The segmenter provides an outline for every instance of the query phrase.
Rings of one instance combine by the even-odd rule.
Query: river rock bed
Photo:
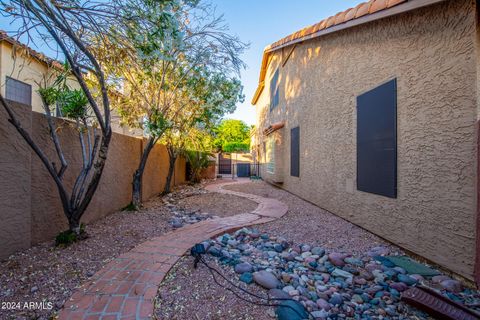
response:
[[[294,244],[283,238],[270,236],[253,229],[244,228],[232,234],[226,234],[203,243],[209,255],[216,257],[221,264],[233,268],[240,281],[250,284],[254,283],[268,290],[271,297],[290,298],[298,302],[316,319],[341,319],[345,318],[366,319],[429,319],[428,315],[400,301],[400,294],[410,287],[420,284],[436,289],[449,298],[473,309],[480,310],[480,292],[465,287],[458,281],[442,275],[427,279],[419,275],[409,274],[402,268],[388,266],[376,260],[378,256],[395,255],[401,254],[383,246],[375,247],[361,255],[352,256],[347,252],[330,252],[321,247],[312,247],[307,244]],[[277,308],[277,316],[281,318],[286,316],[278,313],[281,308]]]

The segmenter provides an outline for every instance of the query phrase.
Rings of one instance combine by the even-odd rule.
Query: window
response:
[[[272,136],[268,138],[266,146],[266,152],[267,172],[273,174],[274,174],[275,170],[275,155],[274,157],[275,151],[275,141],[273,137]]]
[[[298,177],[299,177],[300,165],[300,132],[299,127],[296,127],[291,129],[291,134],[290,138],[291,142],[290,153],[290,166],[291,176]]]
[[[397,155],[396,110],[397,106],[396,89],[396,81],[395,79],[357,97],[357,188],[358,190],[393,198],[397,198]]]
[[[279,76],[279,69],[277,69],[274,74],[271,80],[270,87],[270,111],[272,111],[279,103],[279,82],[278,84]]]
[[[27,105],[31,105],[32,95],[32,90],[31,85],[25,83],[9,77],[7,75],[6,80],[6,99]]]

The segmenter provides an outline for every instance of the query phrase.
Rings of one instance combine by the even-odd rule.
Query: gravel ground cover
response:
[[[324,210],[290,193],[270,185],[262,181],[256,181],[248,183],[226,186],[224,188],[230,190],[246,193],[250,193],[268,198],[275,198],[280,200],[287,204],[289,209],[286,215],[276,221],[266,224],[258,226],[259,231],[275,236],[280,236],[287,239],[295,243],[307,243],[311,245],[317,245],[327,249],[343,251],[350,253],[363,253],[376,246],[384,246],[393,251],[400,253],[400,248],[391,245],[375,235]]]
[[[264,307],[252,305],[239,299],[215,283],[209,270],[204,265],[199,264],[196,270],[193,267],[193,257],[184,257],[172,268],[160,287],[157,299],[158,303],[155,312],[158,319],[167,320],[184,320],[188,319],[197,320],[269,320],[273,319],[269,314],[273,314],[273,308]],[[231,268],[222,268],[214,258],[206,256],[206,259],[211,266],[219,270],[237,285],[247,288],[246,284],[239,281]],[[266,295],[260,287],[254,287],[249,290],[258,294]],[[221,277],[217,276],[218,282],[225,286],[228,285]]]
[[[174,192],[164,197],[157,197],[145,203],[144,208],[138,212],[120,211],[106,217],[87,226],[88,239],[74,244],[66,248],[55,248],[53,241],[43,243],[24,251],[12,255],[5,261],[0,262],[0,302],[9,302],[13,310],[0,310],[0,319],[48,319],[55,314],[72,294],[73,290],[90,277],[104,265],[119,255],[130,250],[137,245],[153,237],[159,236],[175,228],[174,223],[178,218],[183,224],[197,222],[211,217],[200,212],[191,212],[176,204],[186,199],[191,198],[201,203],[206,199],[208,204],[212,196],[225,205],[225,201],[243,203],[247,209],[252,205],[248,200],[240,198],[220,198],[202,189],[202,185],[177,187]],[[52,303],[52,309],[48,308],[44,310],[30,310],[22,308],[17,308],[19,302],[38,302]],[[184,202],[189,203],[190,199]]]
[[[472,307],[480,303],[480,294],[465,287],[459,282],[444,275],[431,279],[425,279],[420,276],[409,274],[401,268],[384,265],[372,257],[379,255],[403,255],[402,250],[356,226],[291,194],[262,182],[252,182],[247,184],[227,186],[223,188],[267,197],[273,197],[285,202],[289,207],[288,213],[282,218],[270,223],[257,226],[253,229],[245,229],[204,242],[209,254],[205,256],[209,263],[236,284],[258,294],[291,299],[298,301],[297,310],[306,310],[317,319],[430,319],[426,314],[399,301],[400,294],[409,287],[420,283],[433,287],[452,299]],[[239,299],[226,290],[215,284],[208,269],[201,265],[193,270],[193,258],[185,258],[174,267],[161,287],[156,314],[161,319],[275,319],[275,308],[255,306]],[[286,319],[293,320],[297,314],[285,314],[290,310],[282,307],[279,315]]]
[[[254,211],[258,205],[258,204],[252,201],[242,198],[237,197],[232,195],[216,193],[210,193],[208,196],[198,195],[187,197],[178,201],[177,206],[191,212],[199,212],[206,213],[212,216],[217,216],[222,217]]]

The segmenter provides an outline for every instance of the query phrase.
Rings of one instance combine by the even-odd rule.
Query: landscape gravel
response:
[[[21,308],[14,308],[10,310],[0,310],[0,319],[50,319],[62,307],[64,303],[72,294],[74,289],[92,276],[104,265],[119,255],[130,250],[137,245],[153,237],[159,236],[173,229],[173,218],[179,218],[183,224],[196,222],[202,219],[212,218],[200,212],[192,212],[181,206],[177,206],[178,202],[194,196],[195,201],[204,202],[203,198],[215,199],[221,203],[235,202],[248,208],[252,207],[250,201],[242,198],[225,197],[209,193],[203,189],[203,185],[177,187],[172,194],[162,197],[156,197],[144,204],[144,208],[138,212],[120,211],[88,225],[86,229],[89,237],[66,248],[55,247],[53,241],[49,241],[12,255],[0,263],[0,302],[7,302],[16,306],[21,302]],[[52,303],[52,309],[36,310],[29,310],[22,307],[25,302],[42,302],[48,307],[47,303]],[[237,212],[233,209],[231,215]]]
[[[360,253],[368,251],[371,247],[383,246],[392,251],[400,253],[401,251],[398,247],[392,246],[387,242],[367,231],[286,191],[275,187],[260,180],[256,180],[248,183],[226,186],[224,188],[230,190],[257,195],[268,198],[275,198],[287,204],[288,208],[287,214],[281,218],[269,223],[258,226],[258,229],[273,236],[280,236],[296,243],[306,243],[315,244],[326,249],[334,249],[338,251],[345,251],[351,253]]]

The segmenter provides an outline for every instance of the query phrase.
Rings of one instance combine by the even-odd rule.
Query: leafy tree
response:
[[[99,41],[108,40],[109,43],[120,46],[124,43],[124,34],[127,21],[122,13],[128,2],[119,0],[112,2],[98,1],[64,0],[51,1],[43,0],[0,0],[0,11],[2,16],[20,25],[17,37],[27,37],[31,42],[42,41],[51,48],[56,46],[66,61],[65,67],[56,66],[59,76],[53,85],[45,84],[39,92],[42,98],[51,138],[58,159],[51,159],[24,128],[12,109],[10,102],[0,95],[0,103],[8,114],[9,121],[37,155],[55,183],[62,203],[64,213],[68,220],[70,233],[80,235],[80,220],[92,199],[101,178],[106,161],[112,133],[110,123],[110,100],[107,93],[108,81],[105,76],[104,69],[91,49],[92,39]],[[76,127],[81,145],[83,164],[76,175],[76,180],[72,189],[64,180],[65,173],[69,167],[63,152],[58,135],[58,131],[52,118],[52,106],[59,101],[66,116],[73,119]],[[79,84],[80,90],[68,88],[63,80],[72,76]],[[97,84],[93,87],[88,87],[87,77],[95,78]]]
[[[136,209],[141,206],[142,177],[150,152],[162,136],[169,130],[171,138],[183,133],[184,121],[196,124],[197,112],[190,111],[199,104],[196,99],[207,93],[199,91],[210,72],[216,71],[219,85],[223,84],[221,74],[230,74],[238,71],[244,64],[238,57],[246,47],[237,37],[228,34],[221,18],[216,17],[210,6],[200,6],[197,1],[187,1],[175,0],[169,7],[172,28],[162,32],[133,24],[128,32],[132,47],[119,52],[111,50],[109,46],[102,46],[97,49],[102,52],[113,83],[120,83],[123,87],[122,94],[118,94],[111,90],[111,96],[117,97],[115,104],[123,122],[131,127],[142,129],[147,137],[147,142],[142,153],[141,160],[132,180],[132,204]],[[147,20],[163,23],[163,9],[156,9],[159,4],[155,1],[143,0],[143,6],[152,8]],[[239,86],[238,80],[224,85]],[[172,162],[178,156],[176,150],[172,155]],[[189,117],[189,113],[193,113],[195,117]],[[213,109],[208,109],[212,113],[217,112]],[[175,149],[172,142],[170,150]],[[231,100],[237,97],[226,97]],[[210,101],[217,97],[211,96]]]
[[[231,79],[219,73],[212,73],[204,67],[196,70],[196,81],[193,81],[193,87],[188,90],[180,97],[175,100],[176,104],[181,106],[181,112],[177,113],[173,118],[172,125],[165,133],[162,142],[166,145],[169,155],[169,169],[164,189],[164,193],[170,192],[171,182],[174,170],[175,163],[179,155],[184,154],[188,148],[198,151],[208,151],[207,147],[207,143],[210,137],[209,130],[215,126],[226,113],[230,113],[234,111],[238,101],[243,101],[242,87],[239,81],[235,78]],[[208,143],[209,148],[212,143]]]
[[[215,144],[217,148],[225,152],[248,151],[250,146],[250,127],[244,122],[240,120],[226,119],[221,122],[215,130]]]

